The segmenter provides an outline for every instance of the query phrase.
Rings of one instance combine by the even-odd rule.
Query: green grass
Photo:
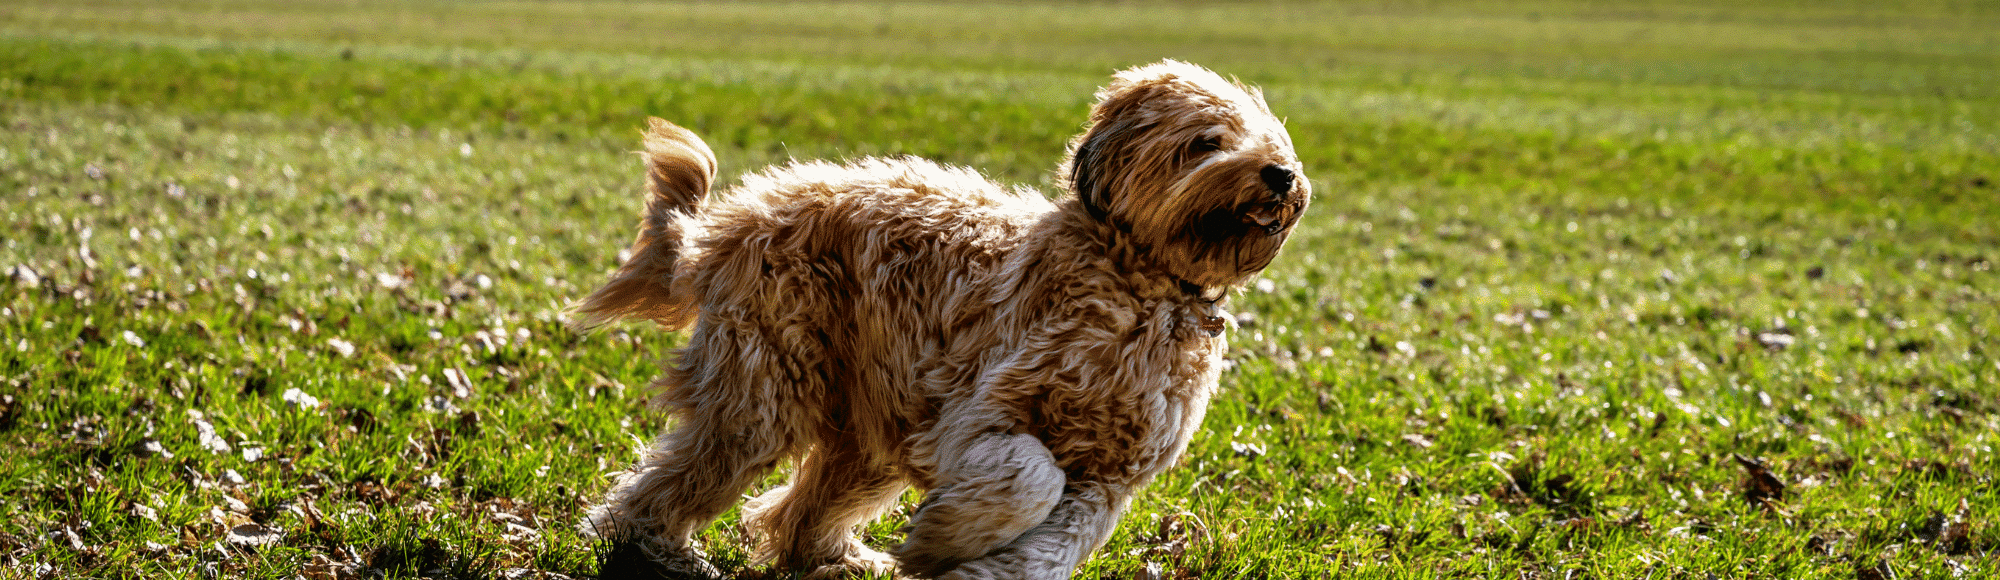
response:
[[[1999,389],[2000,245],[2000,9],[1972,2],[1388,3],[823,4],[196,2],[0,3],[0,266],[0,450],[0,577],[333,577],[331,570],[484,578],[515,567],[592,577],[600,547],[574,533],[578,515],[663,421],[641,407],[657,356],[680,337],[638,325],[581,337],[562,328],[559,309],[604,279],[640,208],[637,133],[649,113],[690,125],[716,148],[726,177],[787,159],[913,153],[979,168],[1005,181],[1042,186],[1110,70],[1165,57],[1186,58],[1261,85],[1289,125],[1320,197],[1284,256],[1231,307],[1242,316],[1221,395],[1183,465],[1154,483],[1079,576],[1127,578],[1151,564],[1173,577],[1781,578],[1990,576],[2000,539]],[[740,569],[746,540],[732,514],[703,534],[720,564]],[[1740,454],[1787,484],[1781,500],[1757,503]],[[228,531],[253,522],[279,530],[269,546],[232,546]],[[871,544],[895,544],[901,511],[867,527]]]

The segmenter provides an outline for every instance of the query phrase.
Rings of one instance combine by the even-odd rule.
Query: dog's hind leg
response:
[[[874,517],[894,503],[906,485],[895,468],[864,455],[852,439],[821,440],[819,448],[803,460],[788,486],[772,490],[744,505],[745,523],[761,537],[755,559],[774,563],[774,569],[785,570],[818,568],[808,578],[839,577],[856,572],[890,573],[894,568],[893,561],[885,554],[862,545],[853,533],[856,526]]]
[[[672,409],[676,424],[656,439],[637,466],[617,478],[603,505],[593,510],[586,528],[602,537],[638,540],[645,555],[667,567],[714,574],[691,543],[691,536],[735,503],[743,492],[800,448],[800,421],[797,406],[774,400],[784,378],[768,375],[768,369],[754,364],[754,353],[766,350],[752,332],[740,332],[733,325],[702,323],[678,364],[654,384],[661,392],[654,404]]]

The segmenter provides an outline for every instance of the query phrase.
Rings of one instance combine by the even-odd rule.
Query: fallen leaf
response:
[[[540,533],[535,529],[513,522],[505,522],[502,540],[509,543],[520,544],[532,543],[540,539]]]
[[[78,551],[83,551],[86,547],[81,538],[71,527],[65,526],[51,532],[49,535],[51,539],[62,541],[67,544],[70,549]]]
[[[472,397],[473,392],[473,386],[469,378],[462,370],[455,368],[446,368],[442,373],[453,397],[461,399]]]
[[[1775,503],[1784,501],[1786,485],[1773,474],[1762,461],[1739,454],[1732,454],[1733,458],[1746,470],[1747,475],[1743,484],[1742,497],[1754,505],[1775,509]]]
[[[281,396],[282,400],[287,403],[296,408],[304,410],[317,410],[321,403],[319,399],[296,388],[292,388],[285,391]]]
[[[172,452],[166,449],[163,444],[156,439],[148,437],[142,440],[133,446],[132,451],[135,455],[142,457],[160,457],[166,459],[173,459],[175,456]]]
[[[1961,555],[1970,552],[1972,548],[1970,536],[1970,503],[1961,498],[1956,512],[1949,516],[1940,511],[1934,512],[1917,530],[1918,537],[1928,543],[1937,551],[1952,555]]]
[[[1164,571],[1161,565],[1156,562],[1147,562],[1133,574],[1133,580],[1163,580],[1164,576]]]
[[[10,267],[8,273],[9,277],[18,285],[30,288],[37,288],[41,286],[42,278],[36,271],[25,265],[17,265]]]
[[[301,576],[309,580],[340,580],[353,576],[351,570],[354,566],[337,563],[321,554],[315,554],[310,562],[301,568]]]
[[[190,421],[197,429],[197,442],[199,446],[217,454],[230,453],[232,449],[228,442],[217,434],[213,425],[207,421],[200,411],[194,410],[189,410]]]
[[[134,502],[129,506],[129,513],[134,517],[151,521],[158,522],[159,518],[156,510],[150,507],[140,503]]]
[[[1762,346],[1768,350],[1775,351],[1783,350],[1793,345],[1796,339],[1789,328],[1781,327],[1758,332],[1754,336],[1755,340]]]
[[[225,538],[227,542],[233,545],[245,547],[261,547],[274,545],[281,541],[284,535],[283,530],[275,527],[252,523],[233,526],[228,532]]]
[[[353,356],[356,350],[355,345],[351,342],[338,338],[329,338],[326,343],[335,353],[344,358]]]

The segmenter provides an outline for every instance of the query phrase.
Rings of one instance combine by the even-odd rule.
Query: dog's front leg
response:
[[[1072,482],[1045,520],[995,552],[964,563],[938,577],[948,580],[1059,580],[1069,578],[1072,570],[1111,535],[1131,495],[1120,487],[1087,482]]]
[[[1015,540],[1023,533],[1045,521],[1063,493],[1066,478],[1043,443],[1031,435],[987,432],[975,436],[939,468],[939,484],[932,489],[911,519],[906,540],[894,553],[903,573],[924,578],[939,576],[963,562],[985,555]]]

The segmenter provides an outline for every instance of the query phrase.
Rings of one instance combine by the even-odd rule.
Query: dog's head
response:
[[[1118,72],[1112,83],[1099,91],[1088,130],[1073,141],[1060,175],[1092,216],[1117,228],[1178,278],[1210,292],[1243,283],[1271,262],[1310,201],[1310,187],[1283,123],[1270,112],[1259,91],[1227,80],[1196,65],[1169,60]]]

